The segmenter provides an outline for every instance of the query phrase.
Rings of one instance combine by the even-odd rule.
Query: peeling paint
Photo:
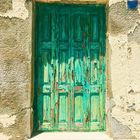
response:
[[[133,27],[128,31],[128,35],[131,34],[133,34],[136,29],[140,24],[140,20],[137,20]]]
[[[14,17],[19,18],[25,20],[27,17],[28,19],[29,14],[28,11],[25,6],[25,1],[27,0],[12,0],[12,10],[9,10],[5,13],[0,13],[1,18],[2,17],[6,17],[13,18]]]

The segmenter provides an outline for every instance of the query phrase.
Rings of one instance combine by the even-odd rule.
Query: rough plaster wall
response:
[[[112,86],[112,100],[114,105],[113,106],[111,114],[112,117],[111,121],[112,127],[111,125],[112,134],[114,138],[130,139],[140,139],[140,83],[140,28],[140,14],[136,11],[128,10],[126,7],[126,3],[122,0],[116,0],[114,1],[110,1],[109,6],[109,10],[108,33],[109,43],[111,51],[110,60],[111,67],[110,70]]]
[[[19,0],[0,0],[0,140],[26,140],[30,133],[30,117],[32,112],[31,101],[31,42],[32,44],[31,37],[31,24],[32,10],[31,1]]]

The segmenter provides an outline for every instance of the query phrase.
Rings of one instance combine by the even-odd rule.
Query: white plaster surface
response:
[[[47,133],[42,133],[30,139],[27,140],[114,140],[108,136],[108,135],[103,132],[52,132],[54,133],[50,132],[51,133],[47,132],[49,133],[45,132]]]
[[[3,125],[3,127],[8,127],[12,125],[15,124],[16,116],[14,115],[14,116],[10,116],[5,114],[5,115],[0,115],[0,124],[2,124]],[[0,138],[1,138],[1,137]],[[1,139],[0,139],[1,140]]]
[[[29,14],[28,16],[28,11],[25,6],[25,1],[27,0],[12,0],[12,10],[9,10],[5,13],[0,13],[0,16],[5,17],[9,17],[10,18],[14,17],[18,18],[26,20],[24,19],[28,18]]]
[[[8,140],[12,138],[12,136],[8,136],[2,133],[0,133],[0,140]]]
[[[124,1],[128,1],[126,0],[109,0],[109,6],[111,6],[113,4]]]
[[[112,85],[113,99],[115,103],[115,105],[112,109],[111,116],[117,120],[118,122],[117,127],[116,125],[114,130],[115,134],[119,130],[120,125],[124,127],[121,127],[123,132],[125,133],[116,134],[119,137],[127,137],[127,134],[125,134],[126,130],[124,129],[125,127],[132,132],[128,132],[130,136],[131,137],[135,136],[138,140],[140,139],[140,92],[140,85],[139,87],[140,79],[140,64],[139,66],[140,58],[140,45],[138,44],[134,41],[129,42],[128,39],[127,35],[119,34],[117,35],[109,35],[109,43],[111,47],[111,77]]]

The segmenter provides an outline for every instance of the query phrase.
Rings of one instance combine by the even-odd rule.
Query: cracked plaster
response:
[[[112,97],[115,106],[112,107],[111,112],[112,119],[111,120],[111,128],[113,137],[117,139],[140,139],[140,111],[139,113],[140,105],[140,101],[139,103],[140,95],[140,85],[139,87],[140,79],[140,67],[139,63],[140,57],[139,35],[138,35],[140,31],[140,16],[138,12],[139,11],[133,11],[129,10],[126,8],[126,4],[123,0],[120,2],[121,1],[117,1],[113,0],[115,1],[110,1],[109,14],[109,19],[108,23],[109,27],[108,34],[109,45],[111,49],[110,59],[111,71],[110,69],[111,78],[112,86],[111,84],[112,92]]]

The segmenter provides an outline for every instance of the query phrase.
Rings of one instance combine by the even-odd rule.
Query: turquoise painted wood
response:
[[[37,90],[36,89],[37,103],[37,117],[38,121],[35,123],[38,123],[39,130],[56,131],[90,131],[105,130],[105,110],[104,106],[105,96],[105,25],[105,7],[97,5],[73,5],[45,4],[37,3],[36,7],[37,11],[36,24],[36,63],[36,80],[37,80],[36,84]]]

